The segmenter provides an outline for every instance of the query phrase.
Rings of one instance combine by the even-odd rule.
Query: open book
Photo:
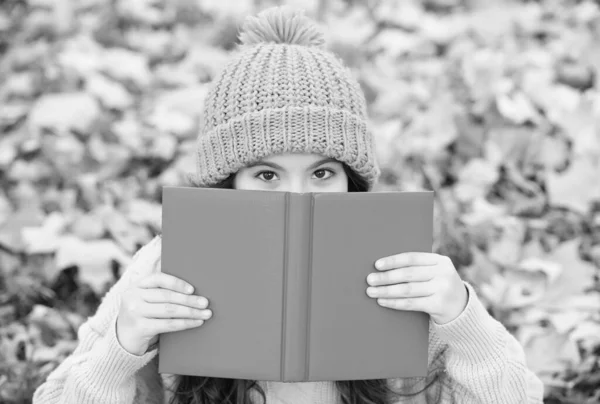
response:
[[[181,278],[195,286],[195,294],[207,297],[213,316],[200,327],[159,335],[159,373],[274,381],[297,381],[351,380],[423,376],[427,374],[429,315],[421,312],[401,311],[383,307],[366,294],[368,273],[377,272],[373,264],[379,258],[404,252],[431,252],[433,240],[433,191],[364,193],[301,193],[181,187],[163,187],[161,271]]]

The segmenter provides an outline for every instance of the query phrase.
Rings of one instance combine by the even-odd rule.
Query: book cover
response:
[[[161,334],[159,338],[159,372],[202,376],[281,381],[348,380],[426,376],[429,315],[419,312],[400,311],[382,307],[366,294],[366,275],[376,271],[373,265],[377,258],[409,251],[431,252],[433,240],[433,192],[331,193],[295,193],[287,192],[163,187],[163,222],[162,271],[184,279],[195,286],[195,293],[209,298],[213,317],[199,327],[177,332]]]

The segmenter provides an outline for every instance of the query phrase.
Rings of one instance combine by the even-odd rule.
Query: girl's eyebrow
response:
[[[285,170],[280,166],[274,163],[261,161],[251,163],[246,166],[249,168],[262,165],[271,167],[276,169],[283,170]],[[325,158],[311,165],[310,165],[308,169],[311,169],[328,162],[337,162],[337,160],[333,158]]]

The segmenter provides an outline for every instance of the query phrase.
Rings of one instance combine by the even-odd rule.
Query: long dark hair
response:
[[[260,404],[252,401],[250,393],[254,388],[266,404],[266,396],[264,391],[255,380],[236,379],[180,375],[175,378],[171,391],[173,394],[169,404]],[[401,393],[388,385],[387,379],[358,380],[334,381],[343,404],[387,404],[393,402],[394,398],[412,396],[422,393],[435,381],[435,377],[421,390],[407,394]],[[368,192],[368,182],[345,164],[342,165],[348,178],[348,192]],[[212,188],[220,188],[233,189],[235,174],[232,174],[224,180],[208,187]],[[190,186],[201,186],[191,175],[187,177]]]

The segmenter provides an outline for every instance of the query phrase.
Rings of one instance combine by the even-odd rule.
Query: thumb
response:
[[[157,235],[137,252],[131,268],[132,272],[132,280],[136,280],[142,277],[148,276],[150,274],[160,271],[160,261],[162,246],[162,241],[161,236]]]

